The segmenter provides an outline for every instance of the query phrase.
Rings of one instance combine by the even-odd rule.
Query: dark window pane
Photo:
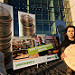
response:
[[[37,32],[35,33],[40,34],[42,34],[42,25],[37,25],[36,27],[37,29],[36,30]]]

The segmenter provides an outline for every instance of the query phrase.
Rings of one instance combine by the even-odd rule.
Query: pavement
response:
[[[7,70],[8,75],[66,75],[66,66],[64,62],[62,60],[59,59],[45,63],[41,64],[38,65],[38,69],[37,66],[37,65],[32,66],[23,68],[21,69],[15,70],[11,69]]]

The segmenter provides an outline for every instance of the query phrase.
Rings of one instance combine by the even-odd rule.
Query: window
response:
[[[17,26],[19,29],[18,24],[18,11],[28,12],[34,14],[35,14],[36,20],[36,33],[39,34],[49,34],[47,35],[52,34],[56,34],[56,33],[55,29],[53,32],[52,29],[55,28],[55,19],[62,20],[63,20],[63,16],[62,18],[63,14],[62,13],[63,5],[63,1],[61,0],[11,0],[11,5],[13,6],[14,12],[14,24],[15,26],[14,25],[15,32],[14,35],[18,35],[18,31],[16,31],[17,30],[15,29],[20,30],[16,28]],[[30,8],[28,10],[27,6],[28,7]],[[27,4],[28,2],[28,5]]]

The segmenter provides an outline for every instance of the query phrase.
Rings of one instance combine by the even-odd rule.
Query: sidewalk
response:
[[[8,75],[66,75],[66,66],[63,62],[62,60],[53,60],[55,61],[51,61],[46,64],[47,63],[40,64],[38,65],[38,69],[36,65],[24,68],[18,70],[14,70],[14,71],[11,69],[7,71],[8,73]]]

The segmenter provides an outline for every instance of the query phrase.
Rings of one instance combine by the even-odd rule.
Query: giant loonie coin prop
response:
[[[67,65],[74,71],[75,71],[75,44],[72,44],[70,45],[65,49],[64,54],[65,52],[65,56],[64,60]]]
[[[12,18],[10,12],[4,7],[0,5],[0,52],[4,53],[4,57],[5,65],[7,65],[11,60],[11,35],[12,33],[11,28]]]

